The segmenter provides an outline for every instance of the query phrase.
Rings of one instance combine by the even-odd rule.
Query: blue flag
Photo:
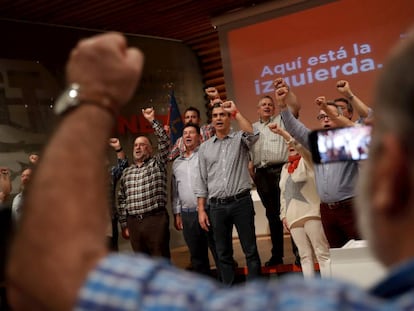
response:
[[[173,91],[171,91],[170,98],[169,112],[168,117],[168,121],[170,128],[170,135],[172,144],[174,144],[178,138],[182,136],[182,133],[184,125]]]

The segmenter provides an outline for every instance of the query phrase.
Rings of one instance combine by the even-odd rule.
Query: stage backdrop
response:
[[[272,81],[278,77],[284,77],[297,95],[302,104],[301,119],[312,129],[318,125],[316,120],[317,108],[313,102],[317,96],[324,95],[331,99],[339,97],[334,84],[340,79],[348,80],[353,91],[368,104],[373,106],[372,95],[376,79],[391,46],[404,37],[409,25],[414,22],[414,2],[410,0],[379,1],[375,0],[344,0],[340,1],[321,1],[315,6],[316,1],[312,1],[312,8],[308,0],[303,4],[284,8],[274,12],[265,12],[267,20],[256,22],[262,18],[255,16],[255,24],[248,20],[240,21],[235,24],[227,24],[219,27],[225,71],[225,78],[228,97],[236,100],[242,110],[252,121],[257,119],[256,104],[262,95],[274,95]]]

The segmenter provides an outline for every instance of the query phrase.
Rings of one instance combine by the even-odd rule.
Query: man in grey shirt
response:
[[[357,180],[359,167],[357,162],[338,162],[325,164],[315,165],[315,177],[318,193],[321,199],[321,218],[324,230],[331,248],[336,248],[341,247],[347,242],[352,239],[359,239],[359,235],[353,208],[353,204],[355,193],[355,185]],[[310,130],[294,117],[287,107],[287,103],[294,98],[289,88],[281,78],[275,81],[275,96],[278,104],[281,110],[281,115],[287,131],[299,142],[304,146],[309,149],[309,136]],[[322,128],[338,127],[329,116],[321,109],[317,118],[320,122]],[[329,107],[333,113],[340,114],[340,109],[335,105]]]
[[[233,225],[236,226],[242,248],[245,254],[248,271],[248,280],[260,275],[261,264],[257,248],[254,221],[255,212],[250,193],[251,185],[248,169],[249,151],[252,145],[257,141],[259,133],[253,130],[251,123],[243,117],[231,100],[220,104],[215,105],[212,111],[212,123],[217,133],[199,147],[199,166],[200,174],[195,187],[195,193],[198,199],[198,205],[199,221],[202,228],[208,232],[211,223],[214,234],[219,263],[222,282],[227,285],[233,284],[235,275],[233,261],[232,233]],[[231,118],[236,119],[241,130],[230,133],[231,123]],[[210,212],[210,220],[205,210],[207,198],[209,200]]]

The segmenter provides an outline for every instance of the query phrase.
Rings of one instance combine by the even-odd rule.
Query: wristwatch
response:
[[[79,105],[80,103],[79,95],[80,93],[80,85],[76,83],[72,83],[59,97],[56,101],[55,103],[54,110],[55,114],[60,115],[61,115]]]
[[[113,103],[109,98],[103,96],[98,98],[88,97],[84,93],[82,96],[82,91],[80,85],[76,83],[72,83],[65,90],[58,98],[55,103],[54,109],[55,115],[62,115],[72,110],[77,107],[81,104],[91,104],[99,107],[109,112],[112,116],[116,117],[119,111],[118,110]]]

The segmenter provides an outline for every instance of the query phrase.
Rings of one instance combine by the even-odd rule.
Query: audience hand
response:
[[[342,94],[344,97],[348,98],[353,96],[353,94],[350,88],[349,82],[345,80],[339,80],[336,85],[338,92]]]
[[[110,138],[109,140],[109,144],[114,150],[118,150],[122,147],[121,146],[120,142],[118,138]]]
[[[154,108],[150,107],[152,108],[148,108],[142,109],[143,116],[150,122],[152,122],[155,118],[155,112]]]
[[[211,100],[215,99],[220,98],[219,95],[218,90],[214,87],[210,87],[205,89],[205,92],[210,100]]]
[[[325,110],[326,110],[327,106],[327,101],[325,96],[320,96],[316,98],[314,102],[315,102],[316,105],[320,107],[320,109]]]
[[[237,112],[237,108],[234,102],[232,101],[226,101],[222,103],[222,108],[227,112],[233,115],[233,114]]]
[[[71,53],[67,68],[67,83],[78,83],[81,87],[81,96],[86,99],[95,100],[99,101],[108,106],[113,110],[117,111],[132,97],[141,74],[141,70],[143,65],[143,55],[137,48],[127,48],[126,40],[122,35],[115,33],[108,33],[85,39],[80,41],[76,47]]]

